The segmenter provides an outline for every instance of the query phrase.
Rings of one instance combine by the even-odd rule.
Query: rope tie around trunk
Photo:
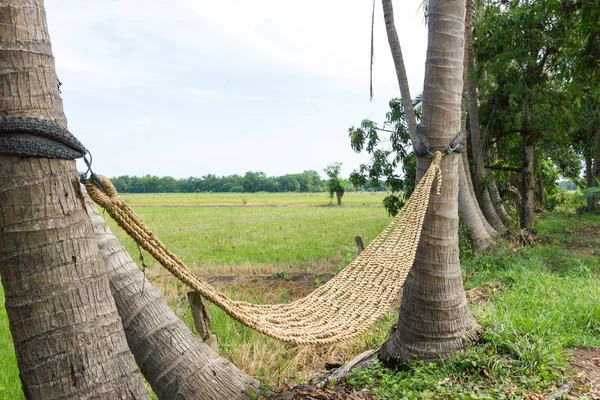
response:
[[[86,182],[87,191],[93,200],[100,206],[142,247],[179,280],[222,309],[233,318],[247,326],[275,339],[296,344],[330,344],[355,338],[365,332],[370,326],[391,309],[413,264],[434,181],[437,179],[436,194],[440,193],[442,179],[440,165],[442,153],[437,151],[428,170],[417,185],[410,199],[381,234],[377,236],[359,256],[332,279],[302,299],[287,304],[253,304],[241,301],[234,301],[197,277],[176,255],[172,253],[140,219],[129,205],[122,201],[108,178],[98,175],[103,191],[90,181]]]

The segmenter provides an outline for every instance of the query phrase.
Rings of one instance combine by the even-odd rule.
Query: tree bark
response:
[[[478,110],[477,90],[474,66],[474,53],[472,45],[471,18],[471,7],[467,8],[466,44],[467,64],[468,68],[467,75],[467,92],[472,150],[473,154],[475,175],[475,191],[484,216],[499,234],[504,234],[507,230],[497,214],[488,189],[485,184],[486,180],[484,161],[482,150],[480,124]]]
[[[441,196],[432,195],[425,220],[414,264],[405,283],[397,329],[381,348],[379,356],[384,363],[409,362],[416,357],[426,361],[439,359],[464,348],[478,334],[479,326],[469,311],[463,286],[459,260],[458,237],[458,182],[459,154],[453,153],[444,157],[441,164],[443,180]],[[431,0],[430,5],[428,48],[427,52],[422,124],[433,146],[448,144],[460,129],[460,112],[463,66],[465,2],[461,0]],[[417,178],[420,179],[431,163],[431,158],[417,158]]]
[[[93,226],[95,237],[106,266],[111,289],[121,317],[129,345],[144,375],[154,391],[160,399],[246,399],[259,392],[258,382],[244,373],[212,351],[209,346],[196,337],[168,306],[159,293],[146,278],[114,235],[87,195],[86,204]]]
[[[480,213],[474,208],[479,206],[471,194],[466,177],[462,157],[457,161],[461,164],[458,168],[459,182],[458,207],[460,217],[469,231],[470,238],[477,248],[482,249],[486,249],[489,245],[491,237],[483,223]],[[463,132],[467,133],[466,124],[466,107],[467,99],[466,94],[467,72],[467,53],[465,50],[463,60],[463,85],[461,99],[461,128]],[[470,13],[467,11],[465,19],[465,42],[467,39],[467,28],[469,24]],[[464,152],[466,155],[467,144],[466,134],[463,143]],[[466,4],[467,10],[471,5],[471,0],[467,0]]]
[[[534,233],[534,191],[535,187],[534,174],[534,141],[531,130],[530,102],[528,94],[523,98],[522,107],[522,180],[521,195],[522,199],[521,204],[521,215],[520,228],[530,233]]]
[[[490,237],[494,238],[498,237],[498,233],[490,224],[485,217],[477,200],[475,192],[472,181],[471,172],[469,165],[468,158],[466,150],[467,148],[467,137],[465,134],[465,142],[464,146],[465,150],[461,155],[465,178],[469,191],[474,203],[474,207],[481,220],[484,227],[490,236]]]
[[[341,194],[338,192],[336,192],[337,205],[340,206],[342,205],[342,194]]]
[[[85,208],[74,161],[0,156],[0,274],[5,293],[7,311],[25,397],[29,399],[143,399],[148,397],[141,375],[129,350]],[[0,116],[17,115],[51,120],[66,125],[66,121],[57,87],[57,80],[42,0],[4,0],[0,5],[0,110]]]
[[[403,106],[412,142],[417,143],[416,128],[416,119],[414,111],[406,72],[400,43],[395,26],[392,0],[382,0],[382,5],[388,41],[393,58]]]

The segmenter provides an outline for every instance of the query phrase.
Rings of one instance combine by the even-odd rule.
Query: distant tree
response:
[[[342,205],[341,199],[344,194],[346,185],[344,180],[340,179],[340,175],[342,163],[337,162],[330,165],[325,168],[324,171],[328,178],[326,185],[330,195],[330,197],[332,200],[335,193],[338,205]]]

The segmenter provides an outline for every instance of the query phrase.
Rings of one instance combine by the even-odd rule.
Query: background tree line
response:
[[[270,177],[263,172],[247,172],[242,176],[237,174],[226,176],[217,176],[211,173],[201,177],[192,177],[177,179],[168,176],[164,177],[149,175],[141,177],[124,175],[112,179],[114,185],[119,192],[126,193],[192,193],[215,192],[247,193],[266,192],[323,192],[328,191],[328,179],[322,179],[318,172],[310,169],[301,173]],[[372,184],[368,183],[360,187],[363,191],[373,189]],[[346,185],[347,190],[354,190],[353,185]],[[379,187],[374,190],[385,190],[385,188]]]

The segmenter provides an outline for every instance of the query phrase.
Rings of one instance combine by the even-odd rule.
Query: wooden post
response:
[[[204,342],[208,344],[213,350],[217,351],[218,347],[216,336],[211,331],[211,319],[207,307],[199,293],[191,291],[187,293],[195,328],[198,333]]]
[[[364,251],[365,247],[363,239],[361,235],[358,235],[355,237],[355,241],[358,249],[358,254],[362,253]]]

